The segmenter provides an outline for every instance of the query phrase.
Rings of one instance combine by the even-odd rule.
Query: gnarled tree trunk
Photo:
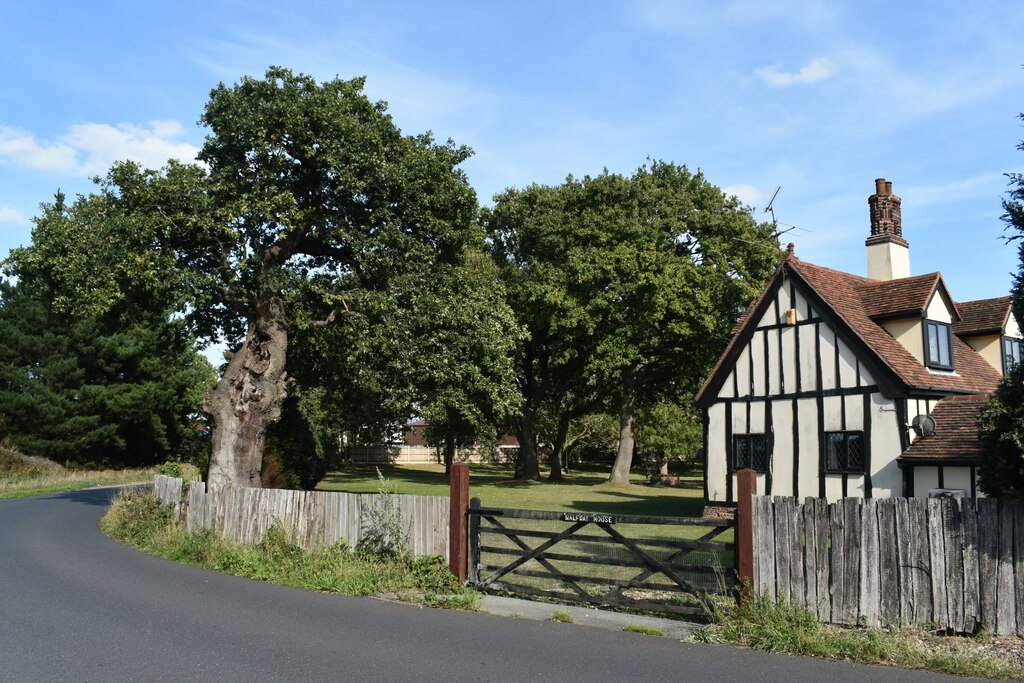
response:
[[[286,322],[281,299],[274,295],[258,305],[256,319],[250,326],[245,344],[234,353],[219,384],[205,396],[204,407],[213,420],[211,456],[208,483],[215,486],[259,487],[266,428],[280,417],[282,403],[286,395],[286,381],[285,362],[288,342]]]

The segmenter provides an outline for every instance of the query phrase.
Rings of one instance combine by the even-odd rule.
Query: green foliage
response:
[[[409,556],[409,531],[401,516],[398,494],[393,484],[386,479],[378,468],[378,496],[372,506],[364,512],[362,533],[355,549],[357,554],[396,559],[405,558]]]
[[[195,352],[179,321],[166,319],[166,312],[149,309],[150,300],[139,299],[97,317],[87,312],[63,313],[58,310],[58,293],[39,285],[36,271],[22,270],[17,259],[10,264],[20,281],[0,284],[0,435],[21,451],[65,462],[126,466],[148,465],[170,457],[180,457],[203,392],[212,379],[212,370],[204,358]]]
[[[1018,251],[1020,268],[1014,278],[1012,289],[1012,293],[1014,300],[1014,308],[1020,320],[1024,312],[1024,238],[1024,193],[1024,174],[1020,173],[1007,173],[1009,184],[1008,196],[1002,202],[1004,213],[1002,218],[1011,234],[1008,240],[1013,241],[1018,241]],[[1024,140],[1017,145],[1017,150],[1024,151]],[[1024,121],[1024,112],[1019,116]]]
[[[558,187],[533,185],[522,190],[511,189],[495,197],[495,207],[483,215],[512,309],[529,336],[516,351],[517,376],[524,395],[517,426],[522,441],[537,441],[533,430],[541,412],[550,412],[556,425],[612,406],[617,410],[626,392],[636,404],[653,404],[664,398],[677,400],[693,392],[719,354],[740,311],[755,297],[780,255],[768,224],[758,224],[744,207],[702,177],[674,164],[655,161],[627,177],[607,172],[578,180],[571,177]]]
[[[1024,503],[1024,370],[1019,366],[1004,378],[984,410],[981,420],[980,431],[986,454],[978,469],[979,487],[989,496],[1003,497]],[[1024,313],[1024,174],[1008,173],[1010,189],[1003,201],[1004,214],[1002,218],[1011,234],[1007,241],[1018,241],[1019,269],[1014,278],[1012,293],[1017,320],[1021,320]],[[1024,152],[1024,141],[1018,144],[1018,149]]]
[[[697,410],[688,399],[678,403],[672,401],[662,400],[648,406],[642,406],[638,412],[637,445],[637,451],[662,455],[666,458],[676,460],[692,460],[699,452],[702,445],[703,431],[701,420]]]
[[[157,471],[160,474],[168,477],[177,478],[183,478],[183,471],[181,465],[181,463],[173,461],[166,461],[158,466]]]
[[[978,467],[979,488],[988,496],[1009,498],[1018,502],[1024,502],[1024,366],[1018,366],[1002,381],[983,411],[980,423],[980,436],[985,449],[985,455]]]
[[[264,470],[263,485],[270,488],[313,489],[325,474],[328,462],[338,460],[340,437],[324,408],[324,390],[319,387],[307,390],[297,387],[283,402],[281,419],[268,429],[264,449]],[[269,466],[279,468],[279,476],[272,478],[267,477]]]

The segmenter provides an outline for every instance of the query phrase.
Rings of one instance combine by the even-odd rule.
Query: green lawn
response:
[[[654,487],[643,484],[644,475],[633,474],[629,486],[614,486],[605,484],[610,467],[578,469],[567,474],[561,484],[544,481],[515,481],[511,466],[476,464],[470,466],[470,496],[480,498],[484,507],[495,507],[566,511],[605,512],[613,514],[627,514],[698,517],[703,513],[702,483],[700,470],[692,468],[678,473],[682,478],[678,487]],[[380,466],[380,471],[397,489],[399,494],[434,495],[448,495],[449,484],[441,465],[425,465]],[[318,490],[376,493],[379,485],[375,466],[349,466],[344,469],[329,473],[318,485]]]

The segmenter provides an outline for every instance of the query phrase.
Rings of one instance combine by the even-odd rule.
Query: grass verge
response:
[[[99,525],[105,533],[142,551],[176,561],[265,582],[330,593],[364,596],[385,596],[426,605],[465,609],[476,609],[477,595],[461,586],[440,557],[378,556],[366,552],[355,553],[342,544],[314,551],[302,550],[281,527],[273,527],[259,545],[243,546],[225,541],[208,531],[192,533],[173,521],[170,509],[162,505],[149,493],[124,493],[117,497]]]
[[[920,629],[850,629],[823,625],[807,610],[759,598],[742,605],[716,606],[713,610],[714,622],[710,627],[695,634],[695,640],[736,644],[763,651],[812,656],[925,670],[948,674],[996,679],[1020,679],[1024,669],[998,656],[996,649],[992,655],[979,653],[984,637],[958,637],[939,635]]]
[[[0,447],[0,500],[79,490],[96,486],[115,485],[151,480],[156,470],[152,468],[146,469],[104,470],[72,470],[48,460],[26,456]]]

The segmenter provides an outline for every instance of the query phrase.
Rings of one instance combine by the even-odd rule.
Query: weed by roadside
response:
[[[810,611],[762,597],[745,602],[742,606],[718,604],[712,608],[713,625],[695,634],[695,640],[736,644],[767,652],[775,652],[919,669],[964,676],[1010,679],[1019,679],[1024,671],[1019,664],[977,652],[977,638],[941,636],[919,629],[852,629],[821,625]]]
[[[623,631],[647,635],[658,636],[663,636],[666,634],[660,629],[631,623],[624,627]]]
[[[243,546],[225,541],[208,530],[192,533],[173,521],[170,511],[149,493],[126,493],[117,497],[100,524],[104,532],[145,552],[176,561],[262,581],[323,592],[360,596],[381,595],[424,604],[462,609],[476,609],[476,595],[464,588],[448,570],[442,559],[429,557],[415,558],[405,554],[383,556],[364,551],[355,554],[343,543],[313,551],[302,550],[281,526],[273,526],[266,534],[262,542],[253,546]]]
[[[556,610],[551,616],[551,620],[562,623],[574,623],[574,619],[568,611],[564,610]]]

